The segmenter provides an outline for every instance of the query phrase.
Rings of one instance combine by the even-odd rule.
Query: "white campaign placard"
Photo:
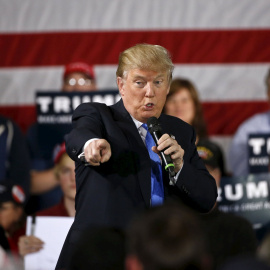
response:
[[[39,238],[44,242],[44,247],[41,251],[31,254],[25,255],[25,270],[43,270],[54,269],[56,264],[64,242],[67,234],[71,226],[74,219],[73,217],[45,217],[36,217],[36,221],[35,226],[34,235]],[[28,216],[27,221],[26,235],[30,235],[32,226],[32,218]]]

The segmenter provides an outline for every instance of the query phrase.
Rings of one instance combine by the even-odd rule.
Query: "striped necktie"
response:
[[[148,150],[151,162],[151,206],[154,206],[162,204],[164,200],[164,191],[163,186],[162,171],[161,162],[158,154],[157,154],[152,151],[152,146],[156,145],[150,133],[146,124],[141,125],[147,132],[145,139],[145,143]]]

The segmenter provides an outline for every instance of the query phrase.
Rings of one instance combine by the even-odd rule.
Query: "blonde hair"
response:
[[[55,163],[54,169],[54,173],[58,181],[60,177],[60,172],[62,164],[62,162],[64,157],[69,157],[67,153],[65,152],[64,151],[56,164]]]
[[[122,52],[119,57],[118,67],[116,72],[116,76],[119,77],[124,78],[127,72],[132,69],[145,69],[155,71],[163,71],[161,72],[167,71],[168,77],[170,83],[172,78],[172,74],[174,67],[169,52],[163,47],[159,45],[143,44],[138,44]]]

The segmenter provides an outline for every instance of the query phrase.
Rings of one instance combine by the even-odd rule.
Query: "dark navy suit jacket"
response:
[[[124,228],[136,212],[150,207],[151,189],[151,171],[149,154],[131,117],[121,101],[111,106],[97,103],[85,103],[80,105],[73,114],[73,129],[66,137],[66,151],[76,163],[76,217],[64,244],[56,269],[64,268],[69,257],[82,231],[89,226],[110,226]],[[199,158],[195,144],[196,135],[192,127],[180,119],[166,115],[161,115],[159,119],[164,133],[173,134],[185,152],[184,157],[184,165],[175,186],[169,185],[169,177],[167,172],[163,171],[163,176],[165,200],[177,198],[189,206],[201,212],[207,212],[211,210],[215,203],[217,195],[217,188],[214,180],[205,168],[203,161]],[[104,138],[110,143],[112,154],[109,161],[98,166],[87,166],[77,158],[82,151],[85,142],[92,138]]]

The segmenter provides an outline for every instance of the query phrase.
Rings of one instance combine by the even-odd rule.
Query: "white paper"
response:
[[[44,247],[41,251],[31,254],[25,255],[25,270],[51,270],[55,269],[56,264],[62,248],[64,242],[67,234],[71,226],[74,219],[73,217],[45,217],[36,217],[36,222],[34,235],[39,238],[44,242]],[[31,224],[32,218],[28,216],[27,221],[26,234],[30,236],[31,228]]]

